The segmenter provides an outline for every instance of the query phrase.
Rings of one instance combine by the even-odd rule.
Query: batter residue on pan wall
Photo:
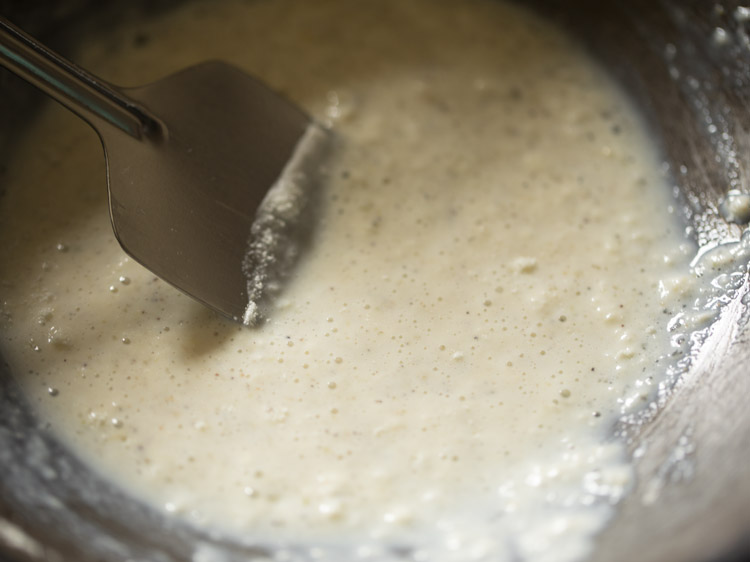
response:
[[[373,557],[394,543],[414,549],[417,560],[519,559],[573,559],[584,554],[630,480],[622,447],[609,437],[617,415],[640,404],[663,369],[659,359],[670,350],[666,326],[686,260],[651,143],[632,106],[583,52],[556,29],[515,6],[485,1],[231,1],[198,3],[92,40],[75,58],[115,83],[138,85],[208,57],[228,60],[259,76],[333,128],[341,148],[328,167],[315,238],[265,325],[251,330],[217,319],[127,258],[117,246],[107,220],[102,154],[93,133],[59,107],[47,107],[19,142],[8,173],[1,220],[2,350],[33,401],[61,437],[99,470],[163,511],[272,542],[299,541]]]

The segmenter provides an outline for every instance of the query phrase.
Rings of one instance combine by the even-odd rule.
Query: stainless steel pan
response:
[[[703,246],[739,235],[739,227],[725,222],[717,206],[728,189],[750,190],[750,13],[735,1],[683,0],[526,0],[541,11],[571,28],[629,89],[651,123],[672,172],[676,202],[692,235]],[[745,295],[750,291],[746,273],[741,286],[728,297],[724,313],[691,366],[642,428],[621,424],[613,430],[623,433],[635,458],[638,482],[619,508],[617,516],[599,537],[592,560],[606,562],[645,561],[696,562],[741,559],[750,553],[750,335]],[[182,561],[221,550],[229,560],[248,560],[264,554],[262,548],[217,536],[168,519],[102,480],[62,448],[28,409],[5,365],[0,363],[0,560],[121,561],[125,560]],[[123,17],[148,17],[150,10],[169,9],[171,1],[114,4],[102,7],[84,0],[65,5],[54,2],[0,2],[0,8],[35,33],[57,29],[51,40],[64,48],[61,21],[73,36],[81,18],[103,26]],[[36,101],[34,94],[5,74],[0,74],[0,149],[6,145]]]

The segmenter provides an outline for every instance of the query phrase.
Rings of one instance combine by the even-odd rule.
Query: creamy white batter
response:
[[[76,60],[116,83],[142,83],[208,57],[238,64],[282,91],[335,131],[341,146],[327,170],[315,238],[263,326],[251,330],[218,319],[127,258],[114,240],[106,213],[103,164],[95,134],[59,107],[46,107],[14,151],[0,217],[3,352],[34,402],[59,435],[97,468],[154,505],[193,521],[279,540],[351,540],[363,545],[402,540],[418,546],[430,560],[521,557],[560,560],[585,554],[587,537],[602,526],[608,507],[627,488],[629,473],[619,445],[607,438],[616,415],[637,405],[661,374],[660,359],[670,349],[666,326],[680,290],[658,292],[660,282],[681,275],[687,262],[648,134],[627,100],[577,46],[551,26],[514,6],[481,0],[285,1],[227,2],[189,5],[175,12],[91,41]]]

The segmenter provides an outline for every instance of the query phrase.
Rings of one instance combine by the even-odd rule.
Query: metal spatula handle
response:
[[[0,64],[17,75],[35,86],[89,122],[102,120],[111,124],[135,138],[158,133],[163,127],[158,120],[145,109],[126,97],[114,87],[90,74],[38,42],[0,15]]]
[[[258,321],[254,306],[264,298],[264,290],[276,256],[261,261],[249,258],[257,212],[269,189],[276,185],[289,186],[292,193],[307,193],[319,167],[326,137],[302,110],[238,68],[216,61],[192,66],[144,86],[121,89],[104,82],[51,51],[0,16],[0,63],[87,120],[98,132],[105,151],[110,214],[115,235],[125,251],[153,273],[218,312],[238,321]],[[303,210],[306,200],[301,194],[293,206]],[[273,223],[295,223],[286,217]],[[269,256],[268,246],[256,254]],[[281,235],[275,232],[272,238],[279,241]]]

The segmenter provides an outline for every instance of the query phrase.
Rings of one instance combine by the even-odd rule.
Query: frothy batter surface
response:
[[[165,511],[199,522],[275,539],[397,541],[419,545],[433,560],[538,556],[556,544],[558,561],[585,553],[585,538],[606,520],[606,502],[618,497],[629,481],[619,446],[605,443],[617,412],[633,407],[660,371],[659,358],[669,349],[658,283],[685,267],[653,149],[632,107],[595,65],[560,32],[516,7],[489,1],[391,0],[376,2],[277,0],[196,4],[86,45],[76,60],[117,83],[142,83],[208,57],[230,60],[278,88],[334,130],[341,146],[328,168],[315,238],[265,326],[244,329],[215,318],[123,255],[112,235],[106,211],[103,164],[95,135],[61,109],[48,106],[20,144],[12,160],[0,224],[3,351],[31,398],[59,434],[102,471]]]

